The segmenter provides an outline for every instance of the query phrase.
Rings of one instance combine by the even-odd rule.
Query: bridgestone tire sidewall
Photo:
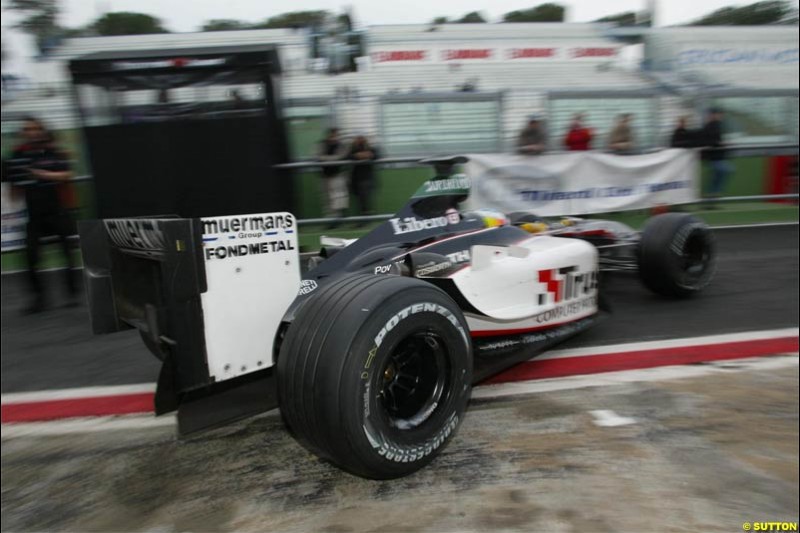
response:
[[[350,347],[350,355],[344,369],[340,400],[353,415],[346,420],[348,434],[354,447],[360,450],[360,458],[370,470],[387,472],[387,477],[404,474],[426,465],[450,439],[461,422],[471,393],[472,357],[469,330],[457,305],[442,292],[431,286],[420,286],[389,298],[380,303],[355,336]],[[402,430],[391,427],[378,397],[382,385],[383,371],[392,352],[399,342],[416,332],[430,332],[436,334],[444,344],[449,365],[447,383],[440,401],[428,417],[418,427]]]

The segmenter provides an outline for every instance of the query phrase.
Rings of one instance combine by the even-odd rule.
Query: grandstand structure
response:
[[[377,140],[389,156],[422,155],[446,152],[493,152],[513,149],[517,133],[532,113],[546,120],[552,148],[557,148],[572,114],[581,111],[599,135],[594,147],[603,148],[614,117],[621,112],[633,113],[637,143],[642,149],[663,145],[679,114],[694,114],[714,103],[731,110],[733,137],[740,142],[798,142],[798,27],[641,28],[632,39],[607,25],[584,23],[542,24],[442,24],[372,26],[361,30],[363,55],[355,59],[355,71],[332,74],[324,71],[325,59],[317,56],[312,35],[304,30],[255,30],[68,39],[37,67],[39,87],[2,104],[4,119],[29,112],[45,118],[56,128],[78,127],[67,67],[69,60],[99,51],[171,49],[257,44],[277,44],[282,65],[281,98],[293,143],[293,159],[309,158],[324,126],[336,125],[346,134],[363,133]],[[142,103],[153,97],[143,92],[126,96]],[[202,98],[226,99],[225,91]],[[248,97],[248,87],[234,88]],[[176,98],[197,98],[188,92]],[[631,61],[637,50],[641,57]]]
[[[798,28],[794,26],[748,27],[680,27],[655,29],[648,33],[647,61],[652,71],[671,72],[691,86],[699,84],[708,88],[733,87],[741,89],[798,89]]]
[[[700,108],[716,105],[726,110],[733,130],[729,136],[730,141],[741,143],[798,141],[798,26],[753,26],[749,27],[679,27],[654,29],[647,33],[643,73],[663,92],[673,97],[662,99],[675,111],[688,108]]]

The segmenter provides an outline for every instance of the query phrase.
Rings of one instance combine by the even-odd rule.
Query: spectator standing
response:
[[[546,137],[545,132],[538,117],[534,115],[529,118],[527,126],[521,131],[518,138],[517,147],[518,153],[525,155],[537,155],[543,153],[546,148]]]
[[[373,161],[379,159],[379,153],[376,147],[369,143],[365,136],[359,135],[354,139],[346,158],[355,161],[352,167],[350,179],[350,190],[357,200],[360,215],[368,215],[373,214],[372,207],[372,198],[375,188],[375,166]]]
[[[688,116],[681,116],[678,120],[676,127],[673,131],[670,141],[670,147],[677,148],[687,148],[694,147],[696,142],[696,133],[688,129]]]
[[[347,188],[347,182],[341,166],[323,166],[321,170],[325,200],[325,216],[330,217],[342,217],[349,204],[349,196]],[[347,154],[347,149],[344,143],[340,140],[338,128],[330,128],[326,136],[320,143],[318,157],[319,161],[329,162],[344,159]]]
[[[582,113],[577,113],[574,116],[564,140],[564,144],[567,149],[571,151],[583,151],[590,150],[593,136],[593,131],[583,125],[583,121],[584,117]]]
[[[710,167],[712,175],[709,190],[709,196],[714,199],[720,196],[732,171],[724,146],[723,135],[723,126],[724,112],[719,108],[711,108],[708,113],[706,122],[700,133],[699,144],[704,147],[702,154],[703,160],[707,161]]]
[[[42,312],[46,307],[46,299],[41,275],[38,270],[40,254],[40,238],[56,234],[66,263],[64,278],[68,296],[68,306],[77,305],[77,283],[69,237],[73,232],[74,224],[66,207],[62,202],[59,188],[72,179],[72,172],[66,154],[58,148],[52,135],[37,118],[27,117],[20,132],[22,142],[14,148],[11,157],[4,162],[3,179],[24,190],[29,219],[26,228],[26,248],[29,280],[32,298],[29,306],[24,310],[26,314]]]
[[[630,123],[631,123],[632,115],[628,113],[618,115],[616,123],[609,135],[608,142],[608,148],[613,152],[619,154],[627,154],[631,153],[634,147],[634,138]]]

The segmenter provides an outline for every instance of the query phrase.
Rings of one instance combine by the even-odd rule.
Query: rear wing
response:
[[[79,228],[92,330],[99,335],[137,328],[147,348],[163,362],[154,404],[157,415],[178,410],[179,431],[184,434],[275,407],[277,403],[272,373],[275,340],[285,313],[299,291],[300,275],[295,217],[287,212],[190,219],[170,218],[138,218],[80,221]]]

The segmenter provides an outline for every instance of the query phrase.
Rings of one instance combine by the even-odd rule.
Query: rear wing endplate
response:
[[[300,281],[296,221],[290,213],[269,213],[192,219],[168,218],[135,218],[80,221],[79,230],[92,329],[98,335],[137,328],[149,350],[164,361],[158,384],[155,409],[160,414],[178,409],[180,430],[184,433],[222,422],[212,417],[199,421],[180,416],[198,406],[208,412],[209,396],[230,394],[231,390],[270,374],[274,361],[274,344],[285,312],[296,296]],[[240,417],[228,406],[223,418]],[[263,398],[275,396],[268,394],[254,394]],[[261,405],[259,409],[274,407]]]

